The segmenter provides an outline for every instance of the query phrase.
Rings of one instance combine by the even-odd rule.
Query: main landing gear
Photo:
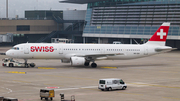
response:
[[[93,62],[91,65],[91,67],[96,68],[97,66],[97,64]],[[84,64],[85,66],[89,66],[90,62],[85,62]]]
[[[97,64],[93,62],[91,65],[91,67],[96,68],[97,66]]]

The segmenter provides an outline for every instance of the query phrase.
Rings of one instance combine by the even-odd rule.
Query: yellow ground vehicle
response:
[[[55,93],[53,89],[40,89],[40,95],[41,101],[44,97],[46,101],[47,100],[48,100],[49,97],[52,101],[54,96],[55,98]]]

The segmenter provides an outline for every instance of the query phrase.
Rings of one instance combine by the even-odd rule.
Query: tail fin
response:
[[[165,44],[167,37],[170,25],[170,23],[168,22],[164,22],[154,34],[149,40],[146,44],[153,44],[163,46],[165,46]]]

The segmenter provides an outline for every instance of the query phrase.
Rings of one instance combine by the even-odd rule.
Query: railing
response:
[[[47,41],[49,39],[50,39],[58,33],[58,31],[52,31],[51,33],[44,37],[43,37],[36,41],[36,43],[39,43]]]

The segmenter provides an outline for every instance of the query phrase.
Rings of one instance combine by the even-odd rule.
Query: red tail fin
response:
[[[165,41],[166,41],[169,29],[170,25],[170,23],[168,22],[164,22],[154,34],[149,40],[147,43],[148,44],[152,43],[150,44],[154,43],[153,44],[165,45]]]

